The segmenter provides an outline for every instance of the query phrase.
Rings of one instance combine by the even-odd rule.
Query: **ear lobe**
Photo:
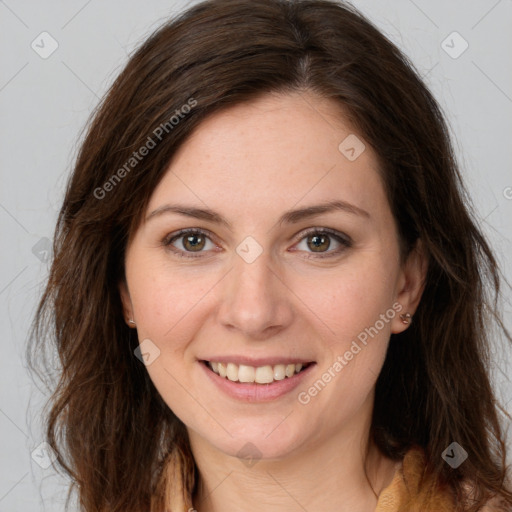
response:
[[[134,325],[133,320],[133,308],[130,296],[127,285],[124,279],[119,282],[119,291],[122,304],[123,308],[123,313],[125,322],[131,327]]]
[[[418,239],[415,246],[410,253],[400,272],[397,291],[396,299],[402,306],[401,315],[409,313],[412,318],[418,306],[425,287],[428,268],[428,257],[422,240]],[[402,320],[398,314],[393,321],[392,326],[392,333],[398,333],[404,331],[409,325]]]

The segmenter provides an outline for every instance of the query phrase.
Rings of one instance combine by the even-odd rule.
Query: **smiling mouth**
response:
[[[256,367],[245,365],[239,365],[232,363],[227,363],[207,361],[203,361],[207,368],[221,377],[229,380],[233,382],[243,383],[270,384],[273,382],[291,378],[309,367],[314,362],[304,363],[268,365]]]

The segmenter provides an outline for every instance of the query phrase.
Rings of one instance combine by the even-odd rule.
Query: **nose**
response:
[[[218,313],[218,319],[225,328],[232,330],[236,330],[247,339],[264,340],[277,334],[291,324],[294,312],[292,303],[293,295],[292,291],[288,288],[283,279],[273,267],[271,260],[265,251],[254,261],[249,263],[235,253],[233,267],[225,278],[221,290],[221,303]]]

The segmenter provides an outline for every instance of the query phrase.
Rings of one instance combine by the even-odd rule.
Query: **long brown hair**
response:
[[[351,5],[321,0],[211,0],[198,4],[158,29],[133,55],[92,116],[69,181],[54,237],[54,256],[48,283],[37,312],[28,353],[30,363],[56,349],[57,364],[47,370],[57,376],[46,419],[47,439],[58,455],[58,462],[74,482],[83,511],[136,512],[149,509],[152,498],[162,493],[162,468],[171,451],[180,453],[189,472],[188,491],[192,493],[196,478],[185,427],[162,400],[134,352],[138,342],[135,331],[125,325],[118,287],[124,276],[124,253],[128,239],[138,226],[151,195],[177,149],[206,116],[225,108],[271,92],[299,92],[308,90],[338,102],[378,157],[390,205],[398,224],[403,259],[420,237],[430,260],[426,286],[412,326],[400,335],[391,335],[388,354],[377,382],[371,436],[384,454],[399,461],[414,444],[424,448],[427,459],[425,474],[453,490],[460,510],[476,511],[491,495],[501,496],[505,503],[512,506],[512,494],[507,487],[506,446],[489,375],[491,326],[497,325],[508,341],[512,341],[498,314],[501,275],[492,252],[477,225],[452,149],[449,133],[440,108],[406,57]],[[455,470],[448,466],[440,455],[454,440],[469,452],[469,458]],[[463,482],[471,482],[474,502],[464,499]]]

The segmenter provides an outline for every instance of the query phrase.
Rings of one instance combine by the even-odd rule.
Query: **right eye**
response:
[[[168,248],[179,257],[190,258],[196,258],[200,256],[208,241],[215,247],[215,245],[210,239],[210,233],[201,229],[196,228],[192,229],[184,229],[166,236],[162,242],[164,246]],[[176,240],[178,243],[178,248],[174,243]],[[193,253],[198,253],[198,255],[194,255]]]

